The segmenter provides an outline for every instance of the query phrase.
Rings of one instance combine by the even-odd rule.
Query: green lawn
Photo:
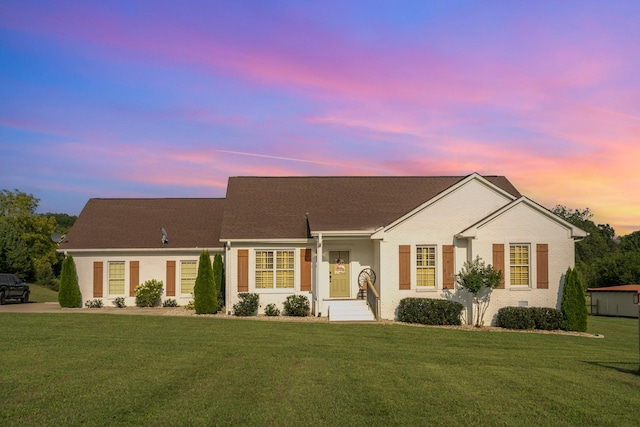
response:
[[[48,288],[39,285],[31,284],[30,287],[30,301],[33,302],[43,303],[44,302],[58,302],[58,293]]]
[[[131,316],[91,313],[57,314],[0,314],[4,336],[0,348],[0,425],[444,425],[502,426],[520,425],[638,426],[637,404],[640,399],[640,377],[638,373],[638,320],[590,317],[590,331],[605,335],[604,339],[570,336],[504,332],[484,332],[379,324],[340,324],[158,316]]]

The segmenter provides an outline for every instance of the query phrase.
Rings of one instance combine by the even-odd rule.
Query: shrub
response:
[[[112,301],[113,305],[118,308],[125,308],[126,306],[124,297],[116,297],[114,301]]]
[[[562,311],[553,308],[543,307],[531,307],[533,317],[535,324],[535,329],[544,330],[554,330],[561,329],[563,325],[563,316]]]
[[[564,322],[563,329],[571,331],[578,331],[582,332],[586,331],[587,325],[587,315],[586,300],[583,286],[579,275],[576,269],[569,268],[565,275],[561,307],[564,318]]]
[[[397,316],[399,321],[409,323],[416,323],[428,325],[461,325],[461,313],[464,307],[461,303],[442,299],[417,298],[409,297],[401,300],[398,307]]]
[[[535,322],[531,310],[527,307],[503,307],[498,310],[496,325],[499,327],[510,329],[535,329]]]
[[[286,316],[305,317],[309,315],[310,311],[310,306],[309,301],[307,297],[303,295],[289,295],[286,299],[283,305],[284,307],[284,313]]]
[[[176,300],[174,299],[168,299],[164,301],[162,305],[164,307],[178,307],[178,304]]]
[[[225,302],[225,284],[224,265],[222,259],[221,253],[217,253],[214,255],[213,268],[213,272],[215,288],[217,293],[218,299],[217,303],[219,309],[224,306]]]
[[[186,304],[184,308],[187,310],[195,310],[194,302],[192,301],[190,301],[190,302]]]
[[[59,291],[58,294],[58,302],[61,307],[74,308],[81,307],[82,299],[78,283],[77,273],[75,263],[72,256],[68,255],[64,260],[62,266]]]
[[[163,282],[152,279],[146,281],[140,285],[136,289],[136,306],[141,307],[151,307],[158,306],[160,303],[163,290]]]
[[[502,307],[498,312],[496,324],[499,327],[511,329],[527,329],[550,330],[561,329],[563,322],[563,316],[561,311],[553,308],[541,307]]]
[[[88,308],[102,308],[103,306],[103,301],[100,299],[92,299],[94,300],[89,300],[85,302],[85,306]]]
[[[214,278],[209,251],[205,250],[201,253],[198,265],[198,270],[194,288],[194,303],[196,314],[213,314],[218,311],[217,296],[217,291],[215,287]]]
[[[266,316],[278,316],[280,315],[280,311],[276,306],[275,304],[268,304],[265,308],[265,310],[264,311]]]
[[[55,291],[59,291],[59,280],[55,278],[51,265],[47,265],[37,270],[37,277],[36,281],[38,285],[48,288]]]
[[[259,303],[259,295],[255,293],[240,293],[238,294],[240,301],[233,305],[234,316],[254,316],[257,314]]]

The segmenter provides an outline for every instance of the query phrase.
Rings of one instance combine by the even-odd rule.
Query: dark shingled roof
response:
[[[168,237],[166,248],[207,248],[222,247],[219,238],[225,200],[210,198],[189,198],[109,199],[95,198],[89,200],[64,241],[58,247],[63,250],[80,249],[128,249],[161,248],[161,227],[165,227]]]
[[[623,285],[609,286],[597,288],[588,288],[587,291],[590,292],[635,292],[640,294],[640,284],[626,284],[628,285]]]
[[[307,238],[308,234],[306,218],[308,213],[310,231],[330,231],[373,230],[390,224],[465,178],[461,176],[449,177],[376,177],[230,177],[228,185],[221,234],[222,240],[231,239]],[[512,184],[503,176],[486,176],[485,179],[515,197],[521,196]]]

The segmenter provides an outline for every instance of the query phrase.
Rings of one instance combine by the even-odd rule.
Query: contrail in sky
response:
[[[348,164],[335,163],[318,161],[285,157],[269,155],[236,151],[215,149],[214,151],[222,153],[256,157],[278,160],[282,160],[294,162],[306,163],[322,165],[334,167],[361,169],[373,171],[381,171],[377,168],[371,168],[360,166],[356,166]]]

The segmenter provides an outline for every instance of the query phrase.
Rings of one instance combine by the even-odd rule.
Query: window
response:
[[[294,251],[256,251],[255,270],[255,287],[259,289],[268,289],[279,288],[294,288]]]
[[[510,244],[510,284],[513,286],[527,286],[530,284],[529,279],[530,275],[529,271],[530,269],[529,246],[528,244]]]
[[[125,291],[125,262],[109,262],[108,265],[109,268],[108,273],[109,295],[124,295]]]
[[[417,260],[416,264],[417,268],[416,273],[416,283],[418,287],[436,287],[436,271],[435,267],[436,261],[436,250],[435,246],[417,246],[416,251]]]
[[[181,261],[181,268],[180,279],[181,293],[186,294],[193,294],[194,288],[195,283],[197,275],[197,261]]]

